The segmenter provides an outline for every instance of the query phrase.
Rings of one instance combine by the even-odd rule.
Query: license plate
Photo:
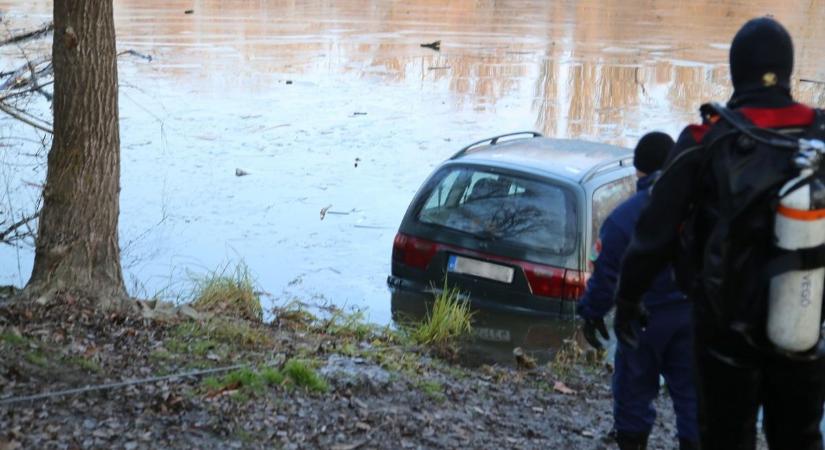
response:
[[[514,275],[514,269],[510,267],[455,255],[451,255],[448,261],[448,271],[456,273],[466,274],[497,281],[505,283],[512,283]]]
[[[511,338],[510,331],[506,329],[500,329],[481,327],[474,326],[473,331],[476,337],[481,340],[485,341],[494,342],[510,342]]]

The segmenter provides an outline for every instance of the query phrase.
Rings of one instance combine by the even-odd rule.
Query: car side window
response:
[[[636,185],[636,180],[634,176],[628,176],[611,182],[601,186],[595,190],[593,194],[592,213],[592,239],[595,241],[598,237],[602,225],[611,212],[622,202],[635,193]]]

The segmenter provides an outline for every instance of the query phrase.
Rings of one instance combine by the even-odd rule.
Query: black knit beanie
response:
[[[778,86],[785,89],[790,89],[790,80],[794,59],[792,39],[786,29],[779,22],[767,17],[762,17],[748,21],[737,33],[732,42],[729,55],[731,78],[735,90],[740,91],[756,88]]]
[[[634,158],[633,163],[635,168],[642,173],[649,174],[661,169],[668,154],[674,144],[673,139],[667,134],[660,132],[650,132],[643,136],[639,141],[634,151]]]

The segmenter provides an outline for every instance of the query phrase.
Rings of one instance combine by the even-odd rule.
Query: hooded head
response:
[[[790,87],[790,80],[794,59],[792,39],[787,31],[781,24],[769,17],[763,17],[749,20],[737,33],[732,42],[729,55],[731,78],[735,91],[744,91],[761,88],[770,88],[776,86],[787,91]]]
[[[639,141],[635,148],[633,163],[635,168],[644,175],[648,175],[661,169],[669,152],[674,144],[673,139],[667,134],[660,132],[651,132],[644,135]]]

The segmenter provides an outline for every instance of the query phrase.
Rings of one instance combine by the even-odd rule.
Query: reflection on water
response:
[[[510,366],[515,364],[513,350],[517,347],[521,347],[525,353],[541,364],[548,362],[567,339],[578,339],[576,332],[578,324],[569,320],[556,319],[492,311],[475,310],[473,318],[473,338],[461,343],[459,352],[462,363],[472,366],[487,364],[498,364]],[[392,293],[391,299],[393,320],[398,324],[416,322],[426,319],[428,310],[433,305],[422,301],[420,296],[406,295],[402,291]]]
[[[732,34],[746,19],[769,12],[787,25],[796,41],[797,79],[825,80],[825,10],[822,0],[769,1],[585,0],[447,0],[384,1],[380,0],[119,0],[115,3],[118,46],[154,56],[151,63],[123,57],[120,61],[123,179],[121,228],[127,276],[146,294],[170,290],[189,273],[216,269],[227,259],[244,258],[261,286],[277,299],[299,297],[367,307],[373,321],[390,321],[385,288],[392,238],[409,200],[433,166],[469,141],[512,130],[535,129],[556,137],[581,137],[629,146],[645,132],[655,128],[675,134],[704,101],[728,96],[727,49]],[[17,142],[3,153],[4,160],[34,169],[3,174],[11,183],[25,186],[16,196],[34,201],[44,170],[25,158],[34,151]],[[49,21],[52,2],[0,0],[4,23],[15,29]],[[0,283],[24,283],[31,266],[31,252],[0,248]],[[820,105],[825,99],[825,85],[804,82],[793,87],[801,99]],[[39,138],[16,122],[0,117],[0,135]],[[8,46],[0,49],[0,72],[20,66],[19,50]],[[49,51],[49,41],[26,43],[25,52]],[[441,39],[440,53],[419,45]],[[252,174],[239,180],[231,175],[238,166]],[[330,214],[321,222],[317,212],[330,204]]]

